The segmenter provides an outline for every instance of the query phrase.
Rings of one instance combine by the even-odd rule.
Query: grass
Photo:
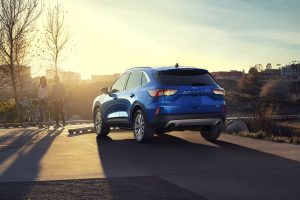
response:
[[[280,143],[299,144],[300,144],[300,121],[299,119],[291,120],[280,121],[276,120],[267,120],[255,119],[253,120],[246,120],[244,121],[249,131],[239,132],[238,132],[232,134],[235,135],[256,139],[262,139]]]
[[[299,135],[291,137],[278,136],[267,134],[266,132],[260,131],[255,133],[251,132],[243,132],[235,133],[231,134],[234,135],[251,138],[254,139],[261,139],[270,141],[280,143],[286,143],[298,145],[300,144],[300,137]]]

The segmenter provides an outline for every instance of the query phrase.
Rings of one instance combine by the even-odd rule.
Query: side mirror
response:
[[[109,94],[108,88],[103,88],[99,91],[103,94]]]

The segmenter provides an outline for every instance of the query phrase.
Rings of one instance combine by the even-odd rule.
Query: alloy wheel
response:
[[[95,126],[97,134],[99,134],[101,132],[102,124],[102,117],[100,112],[99,109],[96,113],[95,118]]]
[[[134,129],[134,133],[137,140],[137,141],[141,141],[143,139],[144,135],[144,116],[143,118],[142,114],[138,114],[135,119]]]

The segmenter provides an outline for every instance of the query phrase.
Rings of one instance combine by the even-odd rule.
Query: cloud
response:
[[[225,66],[229,67],[238,66],[248,66],[252,64],[268,62],[285,63],[300,55],[300,28],[299,24],[300,14],[300,1],[296,0],[187,0],[93,0],[66,0],[66,7],[69,11],[72,22],[69,27],[74,30],[74,40],[79,50],[79,54],[70,58],[64,65],[76,68],[85,73],[110,73],[123,71],[127,66],[154,65],[163,65],[177,61],[185,65],[212,66]]]

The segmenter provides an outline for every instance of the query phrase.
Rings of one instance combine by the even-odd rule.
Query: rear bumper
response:
[[[200,128],[210,126],[217,126],[223,124],[225,120],[225,113],[205,113],[201,114],[193,114],[173,115],[162,115],[156,116],[151,124],[154,128],[159,129],[166,129],[170,128],[175,129],[189,129]]]

